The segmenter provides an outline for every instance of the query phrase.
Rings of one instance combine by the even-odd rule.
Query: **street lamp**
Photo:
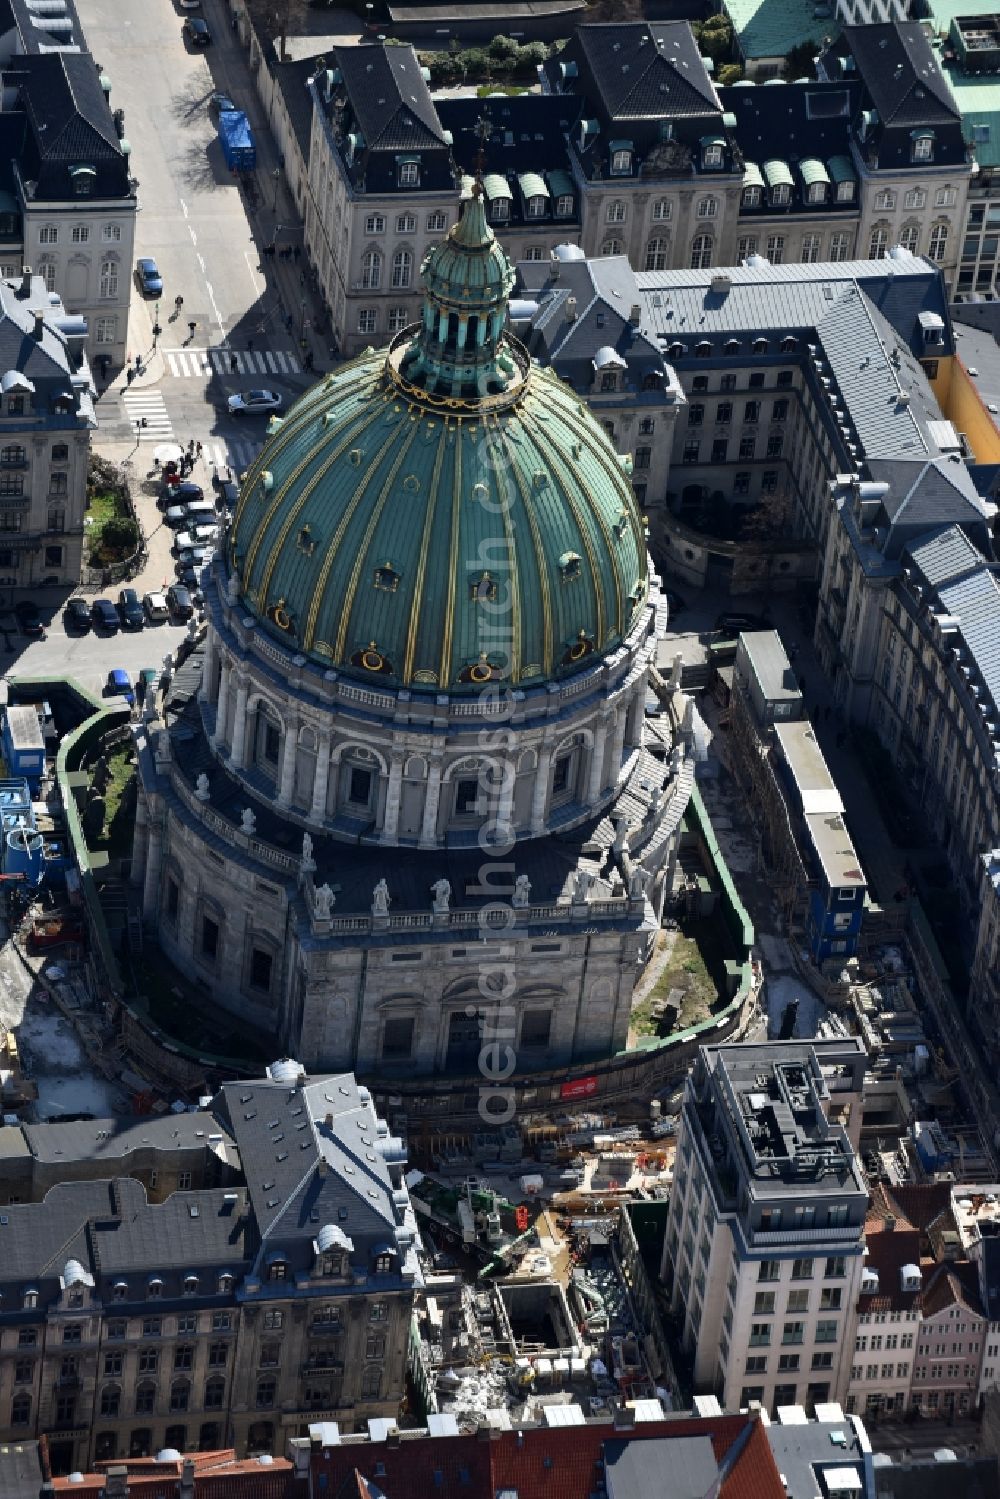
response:
[[[272,209],[272,213],[276,213],[276,207],[278,191],[281,174],[280,168],[276,166],[272,171],[273,188]]]
[[[159,302],[157,301],[154,307],[154,320],[152,329],[153,339],[153,348],[155,351],[157,344],[157,340],[160,335],[162,330],[159,320]]]

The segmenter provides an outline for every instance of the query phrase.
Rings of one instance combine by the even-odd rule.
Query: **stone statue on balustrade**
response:
[[[254,835],[256,828],[256,815],[250,807],[243,809],[241,816],[241,831],[248,835]]]
[[[372,915],[387,915],[390,902],[389,892],[386,880],[382,878],[374,888],[373,892],[372,909]]]
[[[334,892],[329,884],[325,883],[314,890],[314,910],[316,918],[320,920],[330,920],[335,902]]]
[[[519,909],[527,907],[530,901],[531,885],[529,878],[522,873],[516,877],[512,899],[512,906]]]
[[[433,913],[438,914],[448,914],[451,889],[450,882],[446,879],[442,878],[435,882],[431,889],[434,898],[433,903]]]

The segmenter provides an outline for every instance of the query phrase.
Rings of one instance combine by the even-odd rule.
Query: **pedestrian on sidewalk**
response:
[[[236,353],[231,353],[229,362],[230,366],[230,371],[233,375],[238,372],[238,357]]]
[[[203,445],[199,440],[195,445],[195,450],[197,459],[201,460],[203,452]]]
[[[301,250],[301,246],[295,245],[293,252],[293,259],[297,264],[300,258]]]
[[[307,371],[312,371],[314,366],[314,355],[311,349],[306,354],[304,360],[304,366]]]
[[[248,338],[246,342],[246,349],[249,354],[253,351],[253,338]]]

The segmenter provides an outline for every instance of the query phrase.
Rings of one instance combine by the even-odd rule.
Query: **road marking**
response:
[[[263,282],[258,283],[258,279],[252,262],[252,258],[249,251],[245,251],[244,256],[251,279],[253,284],[255,295],[260,296],[265,287]]]
[[[267,374],[288,375],[301,373],[301,367],[298,358],[289,351],[235,351],[224,347],[209,349],[188,348],[162,349],[168,374],[176,378],[197,378],[207,374],[262,375]]]
[[[173,437],[173,426],[161,392],[123,392],[122,403],[132,425],[145,419],[146,425],[137,432],[139,441],[162,441]]]
[[[222,317],[215,299],[214,290],[211,284],[206,281],[206,288],[213,310],[221,337],[225,337],[225,332]]]
[[[231,439],[224,443],[209,443],[204,446],[203,457],[211,464],[221,467],[229,466],[239,475],[250,466],[262,448],[263,444],[247,439]]]

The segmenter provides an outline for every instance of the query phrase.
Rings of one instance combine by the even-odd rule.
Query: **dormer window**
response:
[[[23,1310],[33,1310],[37,1308],[38,1304],[38,1290],[34,1288],[30,1288],[24,1291],[23,1302]]]
[[[218,1279],[218,1288],[219,1294],[227,1295],[231,1293],[234,1285],[234,1277],[229,1272],[223,1272]]]
[[[702,165],[704,170],[719,170],[723,165],[724,158],[723,145],[720,141],[714,141],[704,144],[702,158]]]
[[[836,195],[836,200],[841,203],[854,201],[855,192],[855,184],[853,180],[843,180],[837,184]]]
[[[612,141],[610,145],[611,160],[610,165],[611,175],[616,176],[630,175],[632,170],[633,149],[631,142],[619,141]]]
[[[186,1296],[192,1296],[197,1295],[199,1286],[199,1281],[196,1275],[191,1274],[186,1276],[183,1283],[183,1294]]]
[[[771,189],[771,202],[773,206],[787,206],[791,200],[791,188],[786,184],[778,184]]]
[[[505,223],[509,221],[510,211],[510,199],[502,196],[494,200],[490,206],[490,217],[493,222],[498,222]]]
[[[74,196],[91,196],[94,189],[97,174],[95,169],[92,165],[84,164],[79,164],[68,168]]]
[[[758,184],[753,184],[744,188],[742,194],[742,206],[745,208],[756,208],[760,206],[762,195],[762,189]]]
[[[267,1267],[267,1280],[273,1283],[286,1281],[288,1272],[288,1263],[282,1258],[278,1257],[271,1260]]]
[[[561,194],[556,201],[555,214],[557,218],[564,218],[572,216],[574,209],[574,200],[572,194]]]
[[[385,1274],[390,1272],[392,1268],[392,1255],[389,1253],[382,1253],[377,1256],[375,1263],[375,1269],[377,1274]]]
[[[400,160],[398,164],[398,187],[420,187],[420,164],[418,159],[414,158]]]
[[[127,1299],[128,1291],[128,1284],[124,1281],[119,1281],[114,1284],[112,1293],[114,1301],[123,1301]]]
[[[915,163],[931,162],[934,158],[934,133],[926,130],[918,130],[911,133],[911,161]]]
[[[570,551],[561,555],[559,559],[559,570],[563,582],[568,582],[576,579],[581,575],[582,561],[580,556],[574,552]]]
[[[541,195],[534,195],[527,200],[527,214],[528,218],[543,218],[546,212],[547,201],[545,197]]]
[[[321,1259],[320,1270],[321,1275],[325,1277],[334,1277],[341,1278],[344,1274],[344,1256],[339,1253],[324,1254]]]
[[[163,1283],[161,1278],[157,1277],[151,1277],[147,1284],[147,1300],[161,1299],[163,1291]]]
[[[604,393],[614,392],[617,390],[618,380],[617,372],[602,372],[600,380],[600,390]]]

